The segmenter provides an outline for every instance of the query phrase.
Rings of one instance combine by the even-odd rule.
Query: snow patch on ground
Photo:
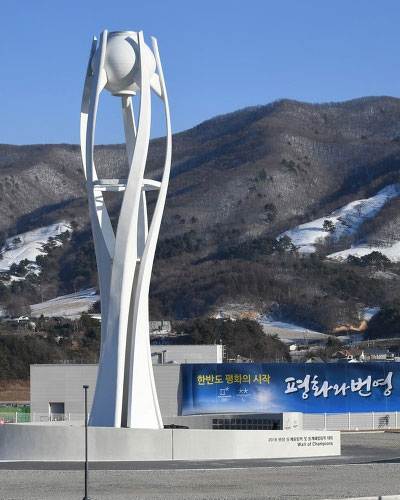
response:
[[[330,235],[337,239],[345,235],[353,234],[365,220],[376,215],[389,200],[396,197],[400,194],[400,184],[394,184],[386,187],[381,190],[375,195],[367,199],[357,200],[350,203],[326,216],[298,226],[279,235],[279,237],[287,236],[291,238],[293,244],[297,247],[299,252],[312,253],[316,250],[314,245],[318,240],[322,241]],[[330,221],[335,227],[335,232],[330,232],[324,229],[323,226],[325,220]],[[400,251],[400,241],[397,245],[396,252]],[[366,250],[366,254],[371,252]]]
[[[400,241],[393,243],[393,245],[385,247],[368,246],[364,244],[354,245],[350,248],[342,251],[333,253],[327,256],[328,258],[333,260],[342,261],[346,260],[349,255],[352,255],[358,257],[362,257],[371,253],[375,251],[379,252],[384,255],[393,262],[397,262],[400,261]]]
[[[66,317],[70,319],[74,319],[79,318],[82,312],[87,312],[92,306],[96,302],[100,300],[100,296],[95,292],[97,291],[93,288],[88,289],[71,294],[60,296],[42,303],[31,305],[31,317],[40,317],[42,314],[46,317]]]
[[[316,332],[305,328],[295,324],[278,321],[276,321],[266,316],[260,316],[257,321],[262,325],[269,325],[273,326],[277,328],[283,328],[297,331],[305,333],[306,332],[319,333],[321,332]]]
[[[363,319],[368,322],[374,316],[380,311],[380,308],[365,308],[363,311]]]
[[[323,333],[311,330],[295,324],[278,321],[276,321],[267,316],[260,316],[257,320],[262,327],[264,332],[269,335],[277,335],[280,340],[286,344],[297,343],[300,341],[318,341],[325,340],[330,336]]]
[[[260,316],[257,320],[260,325],[262,326],[265,333],[271,335],[278,335],[279,339],[286,344],[305,342],[311,343],[322,341],[326,341],[330,335],[304,328],[304,327],[295,324],[274,320],[268,316]],[[351,335],[348,335],[336,337],[342,342],[347,343],[350,341],[363,340],[363,333],[357,334],[352,332]],[[373,316],[379,312],[380,308],[363,308],[362,318],[368,322]]]
[[[37,255],[44,255],[43,247],[47,242],[48,238],[57,236],[72,228],[65,222],[61,222],[16,235],[7,239],[2,252],[3,258],[0,262],[0,272],[7,272],[12,264],[19,264],[21,261],[26,259],[31,262],[35,262]],[[15,244],[13,243],[18,237],[21,241]]]

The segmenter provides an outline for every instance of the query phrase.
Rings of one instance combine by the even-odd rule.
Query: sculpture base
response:
[[[164,429],[160,430],[94,427],[89,427],[88,432],[89,461],[142,461],[187,460],[238,459],[267,458],[290,458],[332,456],[340,455],[340,431],[314,431],[214,430],[192,429]],[[53,422],[32,424],[5,424],[0,426],[0,460],[35,461],[83,461],[85,456],[84,447],[84,424],[72,424],[68,422]]]

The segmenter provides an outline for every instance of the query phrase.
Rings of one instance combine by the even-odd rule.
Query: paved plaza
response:
[[[185,500],[213,499],[218,500],[312,500],[389,495],[397,495],[400,491],[400,433],[376,433],[342,434],[342,457],[315,459],[302,459],[198,462],[118,463],[105,463],[91,464],[89,493],[92,500]],[[4,463],[0,464],[0,500],[80,500],[83,496],[83,469],[81,463]]]

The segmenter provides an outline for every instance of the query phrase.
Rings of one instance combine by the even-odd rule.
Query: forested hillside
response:
[[[400,224],[400,196],[391,197],[376,213],[343,237],[335,239],[329,218],[324,229],[328,237],[318,242],[314,253],[304,254],[282,233],[310,220],[328,217],[333,211],[351,202],[371,197],[387,186],[400,184],[400,100],[389,97],[371,97],[341,103],[311,104],[283,100],[217,117],[174,136],[173,163],[169,190],[153,274],[150,305],[152,317],[187,318],[209,315],[228,304],[248,303],[259,311],[318,330],[330,331],[337,325],[358,322],[365,307],[379,307],[397,300],[400,290],[398,262],[380,258],[332,260],[326,257],[363,241],[382,248],[398,240]],[[72,223],[71,237],[60,246],[49,245],[47,255],[38,258],[41,274],[28,273],[25,279],[14,280],[8,272],[1,276],[0,301],[7,310],[16,312],[35,302],[96,284],[96,269],[78,146],[69,145],[2,146],[0,150],[0,224],[2,239],[58,221]],[[97,146],[96,159],[100,175],[106,178],[126,176],[126,156],[122,146]],[[148,177],[159,178],[164,141],[156,138],[151,144],[148,162]],[[115,195],[106,200],[113,215],[117,211],[119,199]]]

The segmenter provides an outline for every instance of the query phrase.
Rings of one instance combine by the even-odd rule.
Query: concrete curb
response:
[[[357,497],[342,499],[345,500],[400,500],[400,495],[385,495],[383,496],[363,497]],[[328,500],[339,500],[337,499],[325,499]]]

